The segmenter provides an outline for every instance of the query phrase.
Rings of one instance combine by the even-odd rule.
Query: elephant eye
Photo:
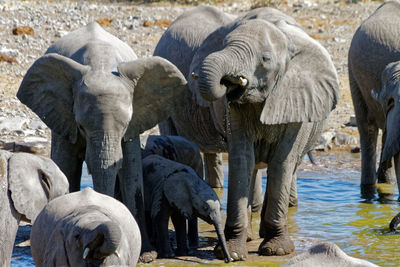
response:
[[[38,172],[40,182],[42,186],[43,187],[47,197],[48,198],[49,196],[51,185],[50,179],[49,178],[43,171],[39,170],[39,174]]]
[[[267,62],[271,60],[271,56],[270,53],[264,53],[262,56],[262,60],[263,62]]]

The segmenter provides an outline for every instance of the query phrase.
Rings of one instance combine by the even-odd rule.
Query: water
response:
[[[394,194],[388,195],[383,198],[376,194],[370,199],[363,198],[360,193],[360,184],[359,156],[346,153],[339,154],[317,155],[319,167],[313,167],[306,161],[300,167],[298,173],[298,193],[299,203],[298,207],[290,208],[288,218],[290,234],[296,244],[296,251],[304,251],[317,241],[325,241],[334,242],[349,255],[365,259],[381,266],[400,266],[400,233],[389,233],[388,226],[391,219],[400,209],[397,199],[397,190],[389,186],[389,191],[394,189]],[[31,258],[27,249],[18,248],[14,250],[11,266],[34,266]],[[223,214],[225,214],[227,188],[223,190],[217,190],[222,200]],[[82,187],[91,186],[91,177],[84,173]],[[200,221],[200,237],[203,233],[201,229],[205,227],[205,223]],[[253,229],[257,230],[259,219],[253,223]],[[388,188],[382,187],[376,189],[381,192],[386,192]],[[265,191],[266,179],[264,175],[263,180],[263,187]],[[28,239],[29,234],[19,235]],[[227,165],[224,169],[227,178]],[[225,186],[229,183],[225,180]]]

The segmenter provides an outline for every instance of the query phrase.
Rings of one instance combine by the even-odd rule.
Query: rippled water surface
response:
[[[336,243],[349,255],[365,259],[381,266],[400,266],[400,232],[394,233],[389,233],[388,226],[391,219],[400,209],[397,201],[398,193],[394,187],[377,187],[376,190],[382,194],[375,193],[368,199],[363,198],[360,193],[360,182],[359,155],[340,153],[335,155],[316,155],[319,167],[311,166],[306,159],[300,167],[298,173],[298,183],[299,205],[289,210],[289,228],[290,234],[295,241],[296,251],[304,251],[317,241],[328,241]],[[34,266],[28,250],[23,247],[15,249],[11,266]],[[200,222],[199,236],[209,235],[211,228],[206,223]],[[29,226],[20,227],[20,238],[16,243],[22,242],[28,236]],[[222,205],[225,211],[226,203],[226,188],[217,191],[222,199]],[[83,187],[91,185],[90,177],[85,175],[83,181]],[[254,233],[257,231],[259,220],[257,216],[253,222]],[[264,174],[263,185],[265,190],[266,178]],[[225,174],[227,169],[225,165]]]

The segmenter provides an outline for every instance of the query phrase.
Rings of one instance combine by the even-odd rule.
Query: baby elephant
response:
[[[153,235],[157,241],[158,257],[175,257],[169,244],[168,231],[168,226],[169,218],[171,217],[176,233],[177,246],[176,255],[184,255],[188,253],[186,230],[186,219],[190,219],[194,216],[198,217],[210,224],[214,225],[221,245],[223,249],[225,262],[232,261],[226,247],[226,242],[221,223],[220,202],[214,190],[204,181],[200,178],[192,168],[174,161],[165,158],[158,155],[149,155],[143,159],[143,170],[144,190],[145,206],[146,214],[151,218]]]
[[[66,177],[52,160],[40,156],[27,153],[12,153],[4,150],[0,150],[0,266],[9,266],[14,243],[20,220],[25,220],[33,223],[36,217],[47,203],[49,201],[57,197],[68,193],[68,182]]]
[[[141,248],[141,237],[137,223],[125,205],[113,198],[96,192],[89,187],[81,191],[65,195],[50,202],[38,216],[32,228],[31,235],[31,250],[36,266],[107,266],[111,265],[136,266]]]

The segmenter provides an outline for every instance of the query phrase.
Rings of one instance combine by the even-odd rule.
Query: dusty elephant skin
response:
[[[49,201],[57,197],[68,193],[68,180],[54,162],[47,158],[27,153],[12,153],[2,150],[0,150],[0,216],[0,266],[9,266],[14,243],[20,220],[26,220],[33,223],[40,212]]]
[[[186,227],[186,219],[190,219],[194,217],[198,217],[210,224],[214,225],[221,245],[223,249],[224,258],[225,262],[232,261],[226,246],[226,242],[222,226],[219,200],[213,189],[197,175],[193,169],[188,166],[178,163],[157,155],[149,155],[143,159],[143,171],[146,212],[147,216],[151,222],[151,230],[152,238],[156,244],[160,258],[169,258],[175,256],[171,248],[168,233],[168,226],[169,218],[171,217],[176,232],[177,248],[175,252],[178,255],[188,255]]]
[[[121,190],[122,199],[137,220],[141,230],[143,243],[142,249],[146,252],[151,250],[145,229],[143,203],[141,160],[139,140],[140,133],[167,118],[171,109],[179,104],[176,95],[185,92],[186,80],[175,66],[164,59],[157,57],[136,60],[136,55],[128,45],[102,29],[97,23],[92,23],[71,33],[58,40],[47,50],[46,54],[37,60],[29,69],[22,82],[17,95],[20,100],[38,114],[52,131],[52,146],[51,157],[66,175],[70,183],[70,192],[79,190],[83,160],[85,161],[92,176],[95,190],[113,197],[117,174]],[[145,261],[151,261],[152,255],[146,255]]]
[[[141,240],[140,231],[136,222],[129,210],[122,203],[111,197],[95,192],[92,188],[87,188],[82,191],[68,194],[51,201],[38,216],[32,227],[31,236],[31,250],[36,266],[101,266],[136,266],[140,254]]]
[[[268,184],[261,217],[260,234],[264,239],[259,248],[259,253],[263,255],[284,255],[292,252],[295,246],[288,235],[287,224],[287,214],[291,189],[295,181],[295,171],[305,153],[310,150],[323,129],[327,117],[337,104],[339,95],[336,71],[328,53],[320,44],[308,36],[292,18],[274,9],[266,8],[252,10],[244,16],[235,19],[213,7],[198,7],[182,15],[174,22],[163,36],[157,46],[154,54],[164,57],[175,64],[187,78],[192,95],[197,99],[199,105],[190,104],[192,110],[182,112],[172,119],[190,120],[185,115],[196,111],[206,116],[205,127],[210,127],[218,133],[208,140],[227,144],[229,156],[229,174],[227,216],[225,234],[230,255],[236,260],[244,260],[247,255],[246,243],[248,220],[247,210],[249,186],[254,167],[260,165],[268,165]],[[194,128],[194,132],[201,132],[205,129]],[[186,101],[192,101],[189,96]]]
[[[199,177],[203,178],[203,162],[199,148],[195,144],[180,136],[169,136],[149,135],[141,136],[142,159],[150,155],[159,155],[170,160],[189,166],[196,172]],[[199,244],[198,235],[198,222],[197,217],[193,217],[188,222],[188,240],[190,248],[197,248]]]
[[[323,243],[312,246],[308,251],[294,257],[284,264],[283,263],[282,267],[307,267],[314,266],[337,267],[337,266],[344,267],[378,267],[378,266],[367,261],[349,256],[345,253],[336,245],[332,243]]]
[[[383,4],[368,18],[362,23],[353,36],[349,52],[348,61],[350,88],[360,136],[361,150],[361,183],[364,188],[375,184],[378,177],[378,182],[393,182],[394,176],[399,180],[399,176],[400,126],[399,114],[400,110],[399,97],[400,45],[398,41],[400,18],[400,4],[396,2],[388,2]],[[376,173],[376,151],[378,132],[379,128],[383,130],[381,159],[378,171]]]

